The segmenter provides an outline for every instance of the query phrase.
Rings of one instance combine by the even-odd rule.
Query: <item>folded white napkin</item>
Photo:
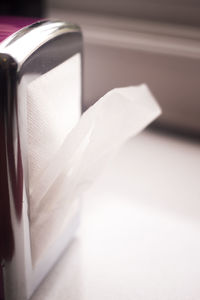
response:
[[[48,126],[45,122],[39,124],[39,131],[42,133],[44,127],[46,134],[43,141],[42,134],[40,139],[34,145],[34,151],[29,151],[30,170],[29,174],[30,178],[30,191],[29,202],[31,239],[33,258],[35,262],[45,251],[45,249],[55,241],[55,237],[62,233],[65,228],[71,205],[79,197],[87,183],[92,183],[111,155],[129,138],[137,134],[162,113],[159,106],[145,84],[134,87],[118,88],[109,92],[86,111],[76,125],[70,132],[66,131],[65,137],[62,142],[59,140],[59,147],[53,147],[53,152],[50,144],[46,142],[48,138]],[[50,134],[55,136],[56,141],[58,127],[54,128],[54,124],[50,124]],[[35,133],[33,127],[29,127],[29,138],[34,139]],[[37,101],[37,113],[40,114],[41,108],[45,109],[40,101]]]

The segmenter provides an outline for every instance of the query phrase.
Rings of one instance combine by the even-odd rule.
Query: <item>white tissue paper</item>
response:
[[[55,238],[62,233],[66,225],[66,220],[73,202],[79,198],[85,187],[88,187],[94,180],[111,155],[125,142],[131,137],[137,134],[156,118],[160,115],[161,109],[145,84],[133,87],[117,88],[109,92],[87,110],[77,123],[78,111],[74,119],[76,124],[71,124],[64,134],[62,129],[61,139],[56,140],[58,134],[60,135],[58,127],[53,128],[53,134],[55,137],[53,147],[45,139],[52,135],[52,126],[54,127],[54,122],[48,127],[45,121],[38,124],[41,137],[34,142],[33,141],[35,134],[38,135],[37,126],[29,126],[29,163],[30,191],[29,200],[30,222],[31,241],[33,260],[36,261],[55,240]],[[29,105],[30,110],[28,119],[31,124],[35,122],[33,119],[43,118],[42,112],[45,112],[45,117],[49,118],[45,100],[37,95],[38,101],[35,101],[35,94],[31,89],[29,92],[32,96]],[[74,100],[72,97],[68,104],[68,113],[66,110],[66,116],[72,109],[71,105]],[[55,101],[54,106],[55,111],[60,110]],[[45,131],[44,142],[42,135],[43,129]],[[37,118],[31,112],[37,111]],[[34,104],[34,110],[30,106]],[[73,76],[77,77],[77,73]],[[75,98],[79,96],[75,94]]]

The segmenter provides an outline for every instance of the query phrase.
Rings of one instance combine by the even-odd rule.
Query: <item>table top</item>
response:
[[[70,246],[30,300],[64,300],[68,299],[73,300],[130,300],[152,300],[158,299],[167,300],[200,300],[200,186],[199,182],[200,174],[200,143],[151,131],[145,131],[137,137],[126,143],[89,190],[84,195],[82,201],[82,214],[80,228]]]

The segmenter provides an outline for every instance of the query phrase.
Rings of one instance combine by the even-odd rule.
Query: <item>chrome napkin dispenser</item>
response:
[[[30,201],[30,195],[34,185],[34,180],[38,179],[40,171],[47,165],[62,143],[66,135],[78,121],[81,113],[82,81],[82,36],[79,26],[57,21],[39,21],[1,18],[0,31],[0,158],[1,173],[0,190],[0,254],[3,282],[4,296],[5,300],[26,300],[30,298],[36,288],[67,246],[78,224],[78,203],[73,203],[62,223],[62,231],[55,221],[62,217],[59,211],[57,216],[52,207],[46,208],[49,214],[53,213],[51,228],[48,223],[41,225],[37,218],[37,210],[36,205],[31,208]],[[53,204],[53,197],[59,197],[58,192],[50,190]],[[38,116],[38,107],[41,107],[42,114]],[[39,151],[41,146],[45,148],[44,152]],[[53,127],[49,129],[50,122]],[[43,100],[47,105],[43,106]]]

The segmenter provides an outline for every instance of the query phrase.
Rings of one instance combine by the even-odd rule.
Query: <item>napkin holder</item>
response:
[[[27,123],[26,90],[33,80],[38,80],[43,76],[69,60],[75,55],[79,56],[76,66],[79,71],[79,81],[77,87],[80,96],[76,100],[76,116],[81,113],[81,101],[82,55],[82,35],[78,26],[57,21],[38,21],[30,19],[12,19],[8,20],[5,18],[1,20],[0,47],[0,144],[0,155],[1,173],[0,192],[1,196],[0,209],[0,254],[3,282],[4,300],[26,300],[30,298],[36,288],[57,260],[70,241],[79,221],[79,208],[77,202],[71,207],[67,222],[62,234],[55,238],[40,257],[34,262],[31,246],[29,204],[29,176],[27,152],[28,143],[27,138]]]

